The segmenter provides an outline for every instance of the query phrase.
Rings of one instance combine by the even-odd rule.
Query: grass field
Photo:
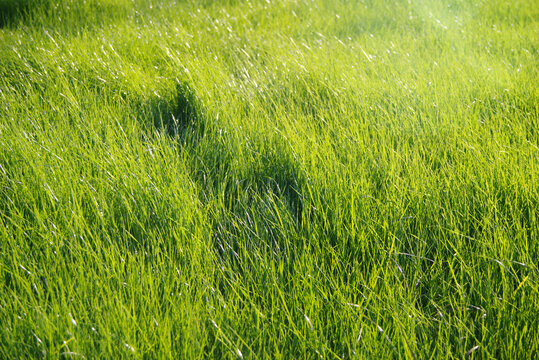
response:
[[[539,7],[535,0],[434,1],[316,0],[176,0],[0,0],[0,359],[45,358],[310,359],[423,358],[531,359],[539,353]]]

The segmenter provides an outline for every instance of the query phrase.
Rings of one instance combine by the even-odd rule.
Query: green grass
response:
[[[414,1],[274,0],[270,1],[0,0],[0,358],[244,358],[248,359],[457,358],[531,358],[539,352],[539,75],[539,9],[535,1]]]

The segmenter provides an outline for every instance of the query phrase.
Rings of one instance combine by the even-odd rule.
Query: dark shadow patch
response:
[[[212,257],[218,263],[231,270],[230,276],[241,276],[241,278],[270,276],[260,272],[260,264],[277,273],[278,280],[283,286],[287,286],[289,277],[293,276],[297,257],[303,253],[304,193],[306,178],[285,139],[262,134],[237,134],[236,130],[222,131],[226,120],[207,113],[189,84],[181,83],[177,86],[174,96],[167,98],[153,98],[140,105],[140,117],[147,127],[148,139],[154,138],[155,134],[164,135],[177,146],[180,154],[187,162],[191,178],[196,185],[198,200],[205,212],[212,236],[209,245],[213,252]],[[119,230],[125,230],[127,236],[132,239],[128,245],[132,251],[151,251],[151,244],[147,249],[144,242],[149,230],[168,226],[166,220],[148,218],[149,211],[140,210],[140,216],[123,218],[124,211],[120,209],[114,216],[118,219]],[[215,286],[222,294],[229,293],[231,281],[227,272],[217,275]],[[251,279],[257,283],[265,283],[268,279]],[[140,219],[140,224],[131,223],[133,218]],[[138,209],[134,203],[130,209]]]
[[[234,181],[234,178],[229,181],[224,182],[225,186],[223,193],[227,211],[236,212],[243,206],[252,204],[258,198],[269,195],[280,199],[284,202],[285,208],[298,224],[301,225],[302,210],[303,206],[302,191],[302,180],[299,175],[299,172],[293,161],[287,158],[286,154],[277,154],[277,150],[260,154],[260,162],[249,167],[245,175],[238,174],[236,178],[240,178],[241,182]],[[244,204],[238,207],[239,200]]]
[[[0,0],[0,28],[8,27],[13,26],[17,24],[23,20],[27,15],[32,1],[28,0]]]
[[[179,83],[176,87],[176,91],[172,100],[167,100],[159,98],[153,98],[140,105],[140,112],[139,116],[145,119],[146,125],[151,129],[153,129],[179,141],[183,145],[195,145],[200,141],[204,134],[205,126],[201,113],[200,104],[198,103],[194,94],[187,84],[183,83]]]
[[[287,150],[287,144],[283,143],[270,148],[261,144],[263,139],[253,139],[258,155],[254,161],[241,170],[235,168],[233,164],[240,155],[230,147],[226,139],[227,134],[221,134],[216,124],[208,123],[202,107],[193,90],[185,83],[179,83],[176,88],[174,99],[169,100],[153,98],[140,105],[140,117],[143,118],[149,130],[164,134],[178,142],[182,149],[191,153],[191,177],[200,187],[200,199],[203,204],[207,203],[211,197],[221,197],[226,211],[237,212],[239,202],[250,204],[252,199],[263,194],[270,193],[286,201],[297,220],[301,219],[302,209],[301,184],[299,168]]]
[[[247,260],[257,257],[257,263],[264,262],[271,268],[284,263],[281,268],[283,279],[292,274],[296,253],[301,253],[301,245],[289,240],[301,237],[304,205],[303,191],[306,180],[286,141],[278,138],[269,139],[265,136],[254,134],[246,139],[244,134],[238,134],[243,140],[233,138],[233,131],[221,131],[222,120],[209,121],[213,117],[207,114],[188,84],[182,83],[177,86],[174,101],[155,100],[143,105],[144,120],[151,131],[164,134],[177,143],[181,152],[187,152],[191,178],[197,186],[199,202],[207,209],[208,219],[212,227],[212,246],[218,261],[233,267],[238,274],[256,273],[249,268],[254,264]],[[221,285],[223,293],[227,287],[225,280]],[[235,146],[241,141],[240,147]]]
[[[246,167],[243,171],[232,171],[223,177],[213,179],[212,199],[219,205],[210,209],[212,224],[213,241],[212,245],[218,262],[231,270],[217,279],[217,287],[225,294],[238,275],[243,279],[249,278],[256,283],[265,283],[270,280],[266,278],[272,272],[279,284],[285,288],[290,284],[290,279],[297,270],[297,260],[304,252],[304,240],[303,215],[304,203],[303,192],[305,180],[293,158],[281,147],[277,143],[276,148],[264,148],[259,154],[260,159]],[[208,182],[200,182],[201,188],[207,188]],[[269,270],[270,273],[260,271],[260,266]]]
[[[140,13],[134,12],[133,4],[129,6],[125,4],[111,2],[98,0],[74,1],[28,0],[0,0],[0,28],[5,28],[16,27],[22,25],[33,26],[39,28],[52,28],[56,31],[68,33],[78,32],[83,29],[87,30],[107,24],[116,23],[134,16]]]

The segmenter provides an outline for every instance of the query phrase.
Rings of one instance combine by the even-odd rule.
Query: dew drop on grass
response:
[[[42,345],[42,340],[34,333],[33,332],[34,338],[35,336],[37,342],[38,342],[39,345]]]
[[[71,323],[75,326],[77,326],[77,324],[71,313],[68,313],[69,319],[70,317]]]
[[[311,329],[314,329],[309,317],[306,315],[304,315],[306,320],[309,325]]]

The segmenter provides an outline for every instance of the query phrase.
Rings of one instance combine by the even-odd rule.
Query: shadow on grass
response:
[[[18,23],[26,17],[30,9],[32,2],[29,0],[0,0],[0,28],[8,27],[9,26]]]
[[[0,0],[0,28],[10,28],[22,25],[51,28],[62,33],[71,33],[76,32],[83,28],[87,29],[86,30],[112,23],[116,24],[120,21],[125,20],[129,15],[133,15],[133,8],[126,3],[97,0],[77,1],[28,0]]]
[[[301,218],[301,187],[297,168],[286,154],[280,153],[279,149],[268,149],[258,155],[258,163],[250,164],[239,174],[232,165],[238,155],[223,141],[219,141],[219,134],[211,130],[215,124],[208,123],[200,105],[189,85],[183,83],[176,86],[176,98],[172,102],[160,101],[154,101],[148,104],[144,113],[145,121],[152,130],[165,134],[179,143],[185,151],[191,151],[194,158],[192,165],[192,177],[200,186],[203,192],[201,201],[205,203],[209,200],[209,196],[221,196],[227,210],[234,212],[238,211],[238,200],[243,196],[247,196],[246,204],[256,197],[269,193],[282,198],[288,203],[298,219]]]
[[[143,105],[140,116],[145,119],[146,124],[151,131],[156,131],[160,133],[165,133],[168,137],[176,140],[182,145],[196,146],[197,143],[201,141],[205,131],[205,123],[200,110],[199,105],[192,91],[187,84],[181,83],[176,85],[176,93],[174,98],[170,101],[159,99],[153,99]]]
[[[229,138],[230,134],[223,134],[219,132],[218,120],[210,121],[188,84],[177,85],[175,101],[167,102],[159,101],[149,105],[145,119],[149,129],[159,133],[165,133],[171,139],[177,142],[182,152],[189,152],[186,158],[189,163],[191,177],[197,186],[200,203],[207,207],[214,240],[213,247],[220,259],[229,263],[234,263],[243,268],[245,264],[240,264],[241,252],[273,254],[273,256],[288,258],[287,263],[293,263],[289,259],[294,251],[288,247],[288,235],[300,231],[302,224],[303,202],[303,179],[296,162],[288,150],[287,144],[276,143],[272,146],[266,144],[264,138],[251,139],[255,144],[247,145],[248,141],[242,142],[240,150],[236,146],[238,139]],[[256,148],[256,157],[248,159],[240,159],[241,154],[247,154],[255,150],[249,146]]]

